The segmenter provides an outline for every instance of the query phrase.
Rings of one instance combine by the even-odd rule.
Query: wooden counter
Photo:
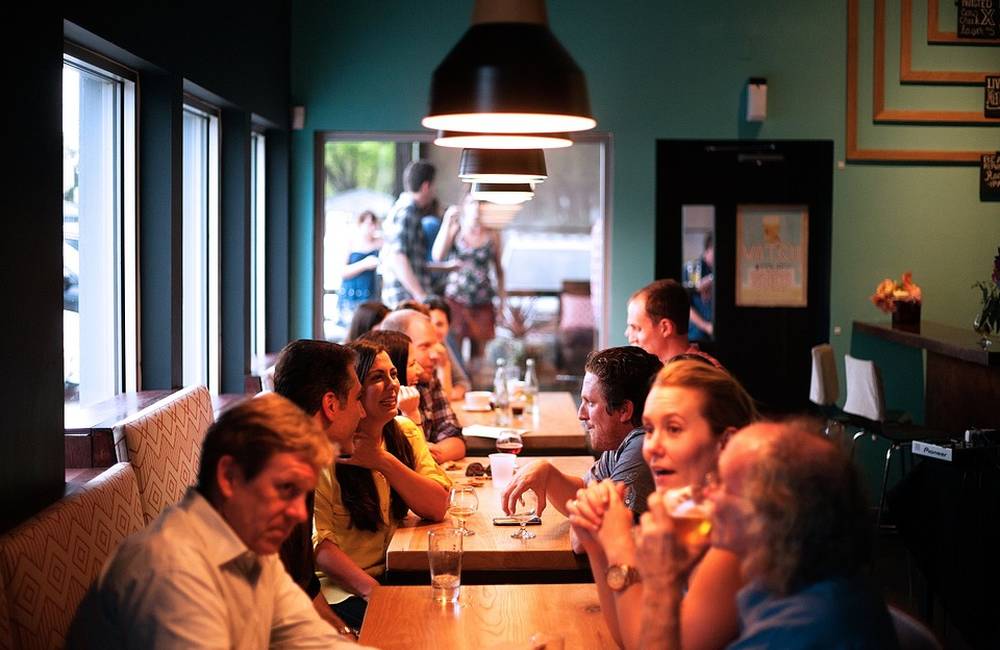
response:
[[[524,448],[523,454],[542,455],[562,453],[587,453],[589,449],[586,433],[577,415],[577,409],[571,394],[567,392],[542,392],[538,394],[539,414],[536,418],[527,413],[517,418],[510,428],[526,428],[530,431],[523,436]],[[477,424],[491,426],[495,425],[495,417],[493,412],[474,412],[466,411],[462,402],[458,401],[450,403],[462,427]],[[468,436],[466,440],[468,455],[482,455],[495,452],[495,439]]]
[[[360,643],[384,649],[444,648],[451,649],[476,648],[526,648],[532,635],[542,632],[562,636],[566,650],[600,650],[617,647],[603,619],[596,587],[592,584],[533,584],[529,585],[462,585],[458,603],[444,606],[432,600],[430,586],[379,586],[374,589],[360,634]]]
[[[466,526],[477,534],[465,538],[463,542],[463,571],[576,571],[585,569],[587,565],[586,557],[574,555],[570,544],[568,520],[549,503],[542,515],[543,524],[526,527],[537,536],[525,541],[510,538],[517,526],[493,526],[493,518],[505,516],[500,505],[500,491],[494,489],[492,481],[487,479],[476,491],[479,499],[479,510],[466,521]],[[453,526],[450,518],[441,524],[419,519],[411,512],[393,536],[387,551],[386,565],[389,571],[428,571],[427,552],[427,532],[433,529]],[[547,458],[555,467],[568,474],[583,476],[594,463],[594,458],[574,456]],[[456,483],[468,481],[463,470],[469,462],[489,463],[487,458],[467,458],[457,465],[461,468],[447,473]],[[519,468],[539,459],[521,458],[517,461]]]
[[[961,328],[923,320],[917,332],[893,329],[889,325],[854,321],[854,331],[902,345],[926,351],[925,416],[927,426],[957,434],[971,427],[1000,428],[1000,345],[985,349],[978,344],[980,337],[970,328]]]

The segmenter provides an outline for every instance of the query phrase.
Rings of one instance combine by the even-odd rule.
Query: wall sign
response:
[[[985,154],[981,157],[980,174],[980,197],[981,201],[1000,201],[1000,151],[992,154]]]
[[[1000,0],[958,0],[957,7],[957,34],[958,38],[981,39],[994,39],[1000,37],[1000,30],[998,30],[998,6]]]
[[[997,118],[1000,117],[1000,76],[992,76],[988,75],[985,77],[984,90],[984,116]]]
[[[737,207],[736,305],[747,307],[807,307],[808,234],[808,207],[803,205],[741,205]]]

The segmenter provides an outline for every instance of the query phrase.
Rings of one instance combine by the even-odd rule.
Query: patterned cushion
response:
[[[65,636],[77,607],[108,557],[124,538],[144,527],[135,473],[129,463],[119,463],[88,483],[79,491],[59,501],[0,538],[0,574],[7,587],[12,646],[16,648],[59,648],[65,645]]]
[[[146,524],[155,519],[164,508],[180,500],[188,487],[195,482],[203,437],[214,416],[210,394],[204,386],[194,386],[183,389],[150,406],[113,427],[118,461],[130,461],[135,469]]]

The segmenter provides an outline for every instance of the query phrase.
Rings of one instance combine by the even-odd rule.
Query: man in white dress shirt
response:
[[[319,470],[332,462],[332,449],[325,435],[307,415],[285,398],[271,392],[246,401],[223,413],[208,431],[203,444],[197,485],[178,503],[165,509],[146,529],[125,540],[111,557],[78,609],[69,637],[69,647],[132,648],[348,648],[331,626],[319,618],[305,593],[289,577],[276,553],[291,530],[306,518],[305,495],[314,488]]]

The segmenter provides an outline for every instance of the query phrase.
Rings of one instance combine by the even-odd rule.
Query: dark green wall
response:
[[[845,158],[847,0],[670,2],[660,1],[617,3],[601,0],[550,0],[547,4],[551,28],[586,72],[598,129],[613,133],[611,343],[622,343],[627,296],[654,277],[654,156],[656,138],[833,139],[837,162]],[[292,6],[292,101],[306,107],[306,129],[292,133],[291,335],[310,335],[312,319],[313,136],[316,130],[420,130],[431,72],[468,26],[471,0],[429,0],[418,7],[399,1],[336,4],[314,0],[296,0]],[[965,326],[970,324],[977,304],[972,281],[986,277],[1000,237],[1000,207],[979,201],[976,168],[893,164],[848,164],[834,173],[831,338],[840,356],[847,351],[852,320],[888,320],[867,301],[879,280],[911,270],[925,292],[924,318]],[[1000,129],[952,127],[863,127],[861,143],[869,148],[946,148],[950,143],[1000,150]],[[974,90],[910,87],[886,96],[922,109],[938,102],[978,110]],[[741,121],[742,95],[747,78],[757,76],[768,78],[768,119],[758,127]],[[980,70],[997,49],[944,47],[934,51],[939,66]],[[870,80],[858,104],[870,122],[871,0],[862,0],[861,76]],[[889,45],[898,41],[898,21],[888,28]],[[916,0],[914,15],[923,15],[923,2]],[[926,47],[915,49],[915,56],[930,57]]]

